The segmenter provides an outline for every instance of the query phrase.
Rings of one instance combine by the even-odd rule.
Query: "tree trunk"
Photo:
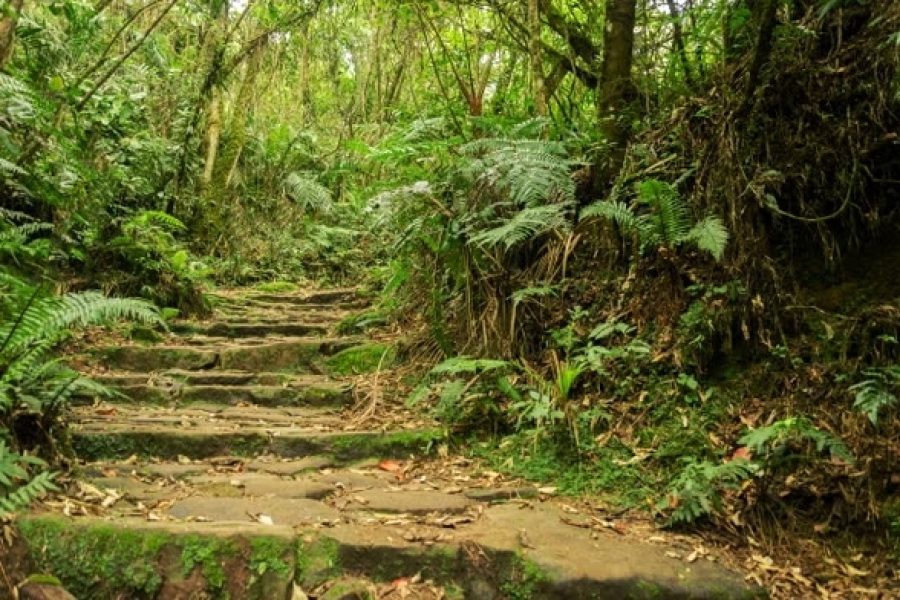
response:
[[[631,74],[632,68],[636,11],[636,0],[606,0],[606,25],[598,103],[600,134],[607,146],[606,152],[597,161],[592,179],[592,191],[596,197],[602,196],[615,179],[624,161],[629,132],[629,107],[633,90]]]
[[[535,111],[537,115],[542,117],[548,115],[548,102],[545,85],[542,60],[540,7],[539,0],[529,0],[528,8],[529,52],[531,63],[533,86],[533,96],[535,104]]]
[[[9,14],[0,21],[0,71],[5,68],[13,53],[15,38],[15,32],[19,16],[23,8],[24,0],[12,0],[8,8]]]
[[[299,99],[298,103],[301,112],[302,122],[306,123],[314,118],[312,95],[310,87],[311,52],[310,51],[310,23],[306,22],[301,32],[301,37],[303,41],[299,63]]]
[[[221,102],[220,95],[217,90],[213,90],[211,99],[207,108],[206,152],[204,171],[201,180],[202,187],[206,188],[212,183],[218,153],[222,127],[221,108]]]
[[[777,0],[765,0],[760,9],[758,33],[752,62],[750,66],[743,102],[736,114],[736,118],[740,119],[746,116],[752,108],[755,93],[761,82],[763,68],[768,61],[773,46],[774,34],[777,22],[777,14],[778,4]]]

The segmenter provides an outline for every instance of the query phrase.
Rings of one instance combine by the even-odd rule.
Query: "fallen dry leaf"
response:
[[[386,459],[379,462],[378,468],[384,471],[395,473],[403,471],[403,466],[399,461],[388,459]]]

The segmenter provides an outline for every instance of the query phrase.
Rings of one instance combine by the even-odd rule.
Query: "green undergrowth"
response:
[[[379,308],[375,308],[349,315],[340,322],[337,327],[337,332],[342,335],[351,335],[364,333],[371,329],[386,325],[390,320],[390,316],[386,310]]]
[[[492,469],[510,476],[519,477],[539,484],[557,487],[560,494],[578,496],[585,495],[600,496],[612,504],[623,507],[644,505],[661,483],[661,475],[642,465],[628,462],[634,459],[634,454],[621,444],[613,443],[589,456],[578,456],[567,449],[551,442],[542,442],[536,448],[527,435],[517,434],[505,437],[467,443],[472,456],[482,459]]]

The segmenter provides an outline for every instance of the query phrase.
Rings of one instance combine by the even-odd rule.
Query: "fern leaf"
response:
[[[674,245],[681,241],[689,231],[690,219],[687,205],[678,193],[670,184],[654,179],[649,179],[641,182],[638,187],[639,201],[653,207],[652,219],[656,222],[655,232],[660,236],[663,243]]]
[[[466,357],[454,357],[443,362],[433,368],[430,373],[433,375],[451,375],[478,374],[512,367],[515,365],[507,361],[491,359],[485,359]]]
[[[580,215],[581,219],[600,218],[612,221],[624,231],[629,232],[638,232],[641,219],[635,213],[632,208],[620,201],[601,200],[582,209]]]
[[[308,176],[298,173],[290,173],[284,181],[285,194],[293,201],[309,211],[320,213],[329,213],[333,208],[333,199],[331,191]]]
[[[729,239],[729,233],[721,219],[714,217],[707,217],[694,225],[684,236],[682,240],[695,244],[698,248],[711,254],[716,261],[720,261],[727,247]]]
[[[569,226],[566,216],[568,205],[562,204],[555,204],[525,208],[518,212],[513,217],[490,229],[476,233],[470,239],[471,244],[491,248],[503,246],[508,250],[543,234],[555,230],[567,230]]]

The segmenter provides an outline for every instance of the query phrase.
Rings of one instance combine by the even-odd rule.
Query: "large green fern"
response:
[[[5,434],[14,449],[30,448],[36,444],[45,446],[38,449],[52,455],[56,434],[60,427],[59,418],[68,401],[74,394],[85,391],[98,391],[97,386],[66,367],[51,355],[52,348],[66,336],[71,329],[123,318],[149,323],[160,323],[156,308],[140,300],[108,298],[94,292],[71,294],[59,297],[48,296],[11,276],[0,278],[3,318],[0,328],[0,437]],[[40,433],[44,439],[27,439],[22,436]]]
[[[532,207],[551,202],[565,202],[574,200],[575,186],[571,176],[572,168],[576,163],[566,158],[565,148],[559,143],[537,140],[518,140],[489,138],[477,140],[463,146],[459,151],[465,156],[476,158],[467,168],[474,174],[477,182],[507,197],[518,207]]]
[[[52,460],[57,458],[59,451],[57,446],[64,424],[62,414],[72,396],[82,392],[100,393],[106,390],[68,368],[50,354],[53,348],[73,328],[124,318],[146,322],[159,322],[157,311],[147,303],[135,300],[107,298],[97,293],[71,294],[59,297],[45,295],[42,291],[7,273],[0,273],[0,429],[0,518],[26,507],[33,501],[54,488],[51,474],[45,471],[46,463],[24,454],[23,450],[43,455]]]
[[[672,185],[650,178],[639,184],[636,205],[628,205],[620,201],[602,200],[583,209],[580,214],[582,219],[599,218],[614,222],[622,231],[637,235],[642,252],[661,247],[676,247],[683,244],[690,244],[710,254],[716,261],[721,260],[727,247],[729,234],[722,220],[713,216],[708,216],[693,224],[688,205]],[[647,207],[647,212],[638,212],[641,206]]]
[[[47,466],[45,462],[31,457],[23,456],[10,450],[6,443],[0,438],[0,519],[8,518],[11,514],[26,508],[33,502],[48,492],[57,489],[53,482],[54,474],[45,471],[32,475],[32,469],[43,469]]]

